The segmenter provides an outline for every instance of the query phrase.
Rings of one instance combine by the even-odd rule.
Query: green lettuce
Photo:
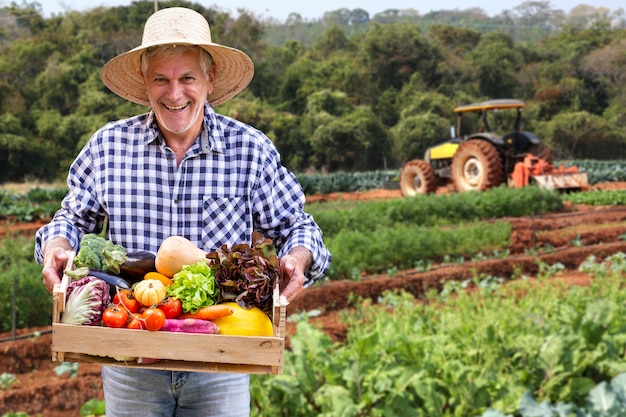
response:
[[[195,313],[200,308],[218,303],[220,294],[219,287],[215,279],[215,272],[207,265],[206,261],[203,260],[191,265],[185,265],[173,278],[173,283],[167,287],[167,292],[169,296],[180,299],[182,303],[183,312]]]

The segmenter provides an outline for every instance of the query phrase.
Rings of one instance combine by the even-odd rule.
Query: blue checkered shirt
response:
[[[207,104],[204,115],[204,129],[178,167],[173,151],[167,147],[159,132],[153,112],[110,123],[95,133],[71,165],[68,177],[69,191],[51,222],[40,229],[36,235],[35,259],[41,264],[43,243],[54,237],[63,236],[77,250],[82,236],[86,233],[99,232],[106,214],[109,218],[109,239],[130,251],[146,250],[155,253],[165,237],[176,235],[184,236],[208,253],[224,244],[250,243],[253,229],[273,240],[279,256],[283,256],[296,246],[303,246],[312,252],[313,264],[307,273],[305,287],[326,274],[332,257],[323,243],[321,231],[311,216],[303,211],[305,197],[295,176],[280,163],[279,155],[273,143],[261,132],[243,123],[218,114]]]

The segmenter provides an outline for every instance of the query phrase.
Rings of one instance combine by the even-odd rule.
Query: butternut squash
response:
[[[272,336],[274,333],[273,325],[268,315],[256,306],[250,309],[243,308],[235,302],[227,302],[222,304],[228,306],[233,310],[233,314],[223,317],[218,318],[211,320],[219,327],[218,334],[244,336]]]
[[[180,271],[184,265],[191,265],[196,263],[201,260],[206,260],[206,252],[199,248],[189,240],[182,236],[170,236],[162,242],[156,255],[155,262],[155,267],[158,272],[170,278]]]

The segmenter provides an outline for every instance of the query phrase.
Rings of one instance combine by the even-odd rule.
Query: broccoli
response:
[[[115,274],[119,274],[120,270],[120,265],[124,263],[127,259],[127,253],[124,247],[116,245],[102,237],[94,234],[85,234],[81,240],[80,245],[80,249],[74,260],[75,267],[79,268],[84,267],[106,271]]]

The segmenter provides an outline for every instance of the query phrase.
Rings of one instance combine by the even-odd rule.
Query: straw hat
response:
[[[148,98],[140,67],[140,57],[143,51],[152,46],[170,44],[187,44],[200,46],[211,54],[216,69],[214,84],[214,90],[207,98],[211,105],[216,106],[229,100],[243,90],[250,82],[254,73],[254,67],[250,57],[240,50],[217,44],[212,42],[210,30],[207,20],[199,13],[190,9],[180,7],[164,8],[151,15],[145,23],[142,41],[141,45],[112,59],[104,65],[101,71],[101,78],[104,84],[113,92],[123,98],[138,104],[149,106]]]

